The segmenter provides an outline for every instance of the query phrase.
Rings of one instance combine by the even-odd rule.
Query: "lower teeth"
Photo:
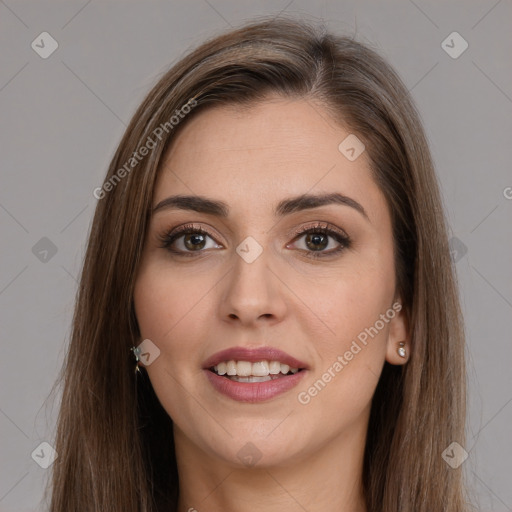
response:
[[[226,377],[226,379],[233,380],[236,382],[266,382],[270,380],[280,379],[281,377],[285,377],[288,375],[294,375],[290,372],[286,374],[282,373],[278,373],[277,375],[270,374],[272,375],[266,375],[262,377],[256,377],[255,375],[251,375],[247,377],[241,377],[237,375],[222,375],[222,377]],[[216,375],[220,375],[218,373],[214,372]]]
[[[280,373],[276,375],[258,376],[244,376],[246,377],[239,376],[232,376],[224,375],[224,377],[237,382],[255,383],[260,382],[265,382],[270,380],[274,380],[286,376]]]

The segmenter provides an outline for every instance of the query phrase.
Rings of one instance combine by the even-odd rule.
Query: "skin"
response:
[[[151,339],[161,353],[146,369],[160,402],[173,420],[180,485],[179,510],[218,511],[366,511],[361,484],[363,454],[371,402],[384,363],[405,364],[396,351],[401,341],[409,348],[404,310],[396,314],[336,376],[306,404],[299,403],[298,394],[307,390],[348,350],[358,334],[373,325],[397,301],[390,211],[383,195],[372,178],[365,152],[352,163],[337,148],[350,132],[333,121],[318,101],[272,96],[247,108],[223,105],[202,112],[185,125],[168,152],[154,191],[153,206],[173,194],[197,194],[226,202],[230,210],[227,219],[185,210],[162,209],[152,217],[135,288],[134,301],[142,339]],[[297,387],[264,403],[241,403],[218,393],[205,377],[202,364],[212,354],[233,346],[273,346],[309,364],[308,372]],[[345,231],[353,242],[339,254],[316,259],[305,256],[316,248],[307,235],[295,236],[295,231],[316,221],[327,222]],[[289,214],[279,219],[272,214],[275,204],[292,195],[338,192],[362,204],[369,219],[350,206],[333,204]],[[178,256],[161,247],[158,237],[187,222],[208,230],[212,236],[194,257]],[[236,253],[236,247],[250,235],[260,244],[264,252],[250,265]],[[236,453],[250,441],[259,460],[253,467],[245,466]],[[174,249],[192,252],[184,243],[185,235],[174,242]],[[340,245],[329,235],[324,254]]]

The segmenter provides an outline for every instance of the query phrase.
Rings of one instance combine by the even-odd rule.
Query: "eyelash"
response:
[[[350,237],[340,230],[332,228],[329,223],[318,223],[302,228],[294,233],[294,241],[303,235],[310,234],[321,234],[330,236],[340,244],[338,248],[328,251],[304,251],[307,257],[315,259],[333,256],[338,254],[351,246],[351,241]],[[194,226],[193,224],[187,224],[158,236],[160,247],[170,252],[179,256],[192,257],[202,254],[205,250],[191,251],[178,251],[170,248],[174,241],[186,234],[195,234],[206,235],[213,239],[213,235],[203,228]]]

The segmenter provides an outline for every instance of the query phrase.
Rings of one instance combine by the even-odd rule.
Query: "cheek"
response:
[[[208,287],[199,277],[193,278],[182,273],[172,272],[153,264],[140,272],[135,285],[134,296],[135,311],[142,339],[150,339],[160,349],[160,356],[150,365],[146,369],[155,392],[162,405],[169,415],[180,424],[186,419],[190,422],[198,413],[190,396],[198,396],[197,385],[200,372],[201,354],[200,340],[205,338],[200,329],[207,329],[207,318],[203,300]]]
[[[387,338],[390,318],[386,318],[387,322],[381,320],[381,315],[389,309],[388,298],[370,287],[366,288],[359,285],[354,289],[345,288],[339,291],[335,301],[325,302],[330,329],[329,334],[316,338],[317,365],[315,364],[313,380],[321,379],[325,383],[329,383],[330,391],[323,398],[334,403],[357,398],[356,402],[368,400],[378,379],[385,359]]]
[[[315,363],[312,374],[299,391],[298,402],[315,412],[313,417],[333,420],[337,410],[354,419],[369,405],[380,375],[385,360],[386,346],[390,320],[394,315],[391,309],[394,290],[394,272],[392,256],[381,252],[380,258],[376,256],[372,260],[362,259],[351,261],[337,279],[327,280],[310,295],[309,302],[315,305],[315,311],[308,315],[309,331],[316,352]],[[312,325],[319,326],[318,315],[322,320],[322,332],[315,336]]]
[[[162,265],[158,262],[153,261],[140,270],[135,286],[134,295],[135,311],[142,339],[150,339],[160,350],[160,357],[146,368],[153,387],[162,404],[170,416],[179,421],[185,417],[191,417],[198,412],[194,408],[194,402],[188,393],[183,393],[184,388],[194,396],[199,396],[201,385],[204,385],[201,364],[205,357],[205,341],[211,337],[212,327],[212,292],[218,279],[211,273],[192,271],[184,269],[170,269],[168,263]]]
[[[330,357],[342,350],[365,329],[371,327],[391,305],[394,292],[394,271],[392,258],[383,254],[372,259],[362,258],[356,255],[347,260],[342,269],[316,278],[314,284],[312,279],[294,281],[298,295],[306,298],[307,304],[312,306],[307,315],[310,332],[314,324],[319,331],[319,335],[314,337],[321,355]]]
[[[167,269],[156,265],[151,265],[140,272],[135,285],[134,296],[135,311],[142,337],[152,339],[158,344],[168,344],[191,318],[201,314],[202,308],[201,303],[209,287],[204,279],[177,272],[171,272]]]

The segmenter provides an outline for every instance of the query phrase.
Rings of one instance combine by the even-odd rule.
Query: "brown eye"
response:
[[[185,247],[190,250],[196,250],[204,248],[206,235],[194,233],[190,234],[185,234],[183,239]]]
[[[175,230],[158,237],[161,243],[161,247],[166,249],[170,252],[177,255],[194,256],[194,253],[201,254],[205,249],[214,248],[221,248],[222,246],[215,243],[212,236],[209,232],[202,228],[191,225],[184,225]],[[207,247],[208,239],[212,240],[214,243]]]
[[[323,233],[314,232],[312,233],[307,233],[305,237],[305,243],[307,247],[315,251],[318,250],[324,250],[328,246],[329,240],[328,241],[329,236]]]
[[[296,240],[304,239],[304,243],[305,249],[300,249],[309,257],[316,258],[333,256],[350,247],[351,241],[349,237],[343,232],[337,229],[329,228],[327,224],[317,224],[317,225],[303,229],[296,233]],[[327,251],[325,250],[330,244],[330,238],[338,242],[338,246]]]

